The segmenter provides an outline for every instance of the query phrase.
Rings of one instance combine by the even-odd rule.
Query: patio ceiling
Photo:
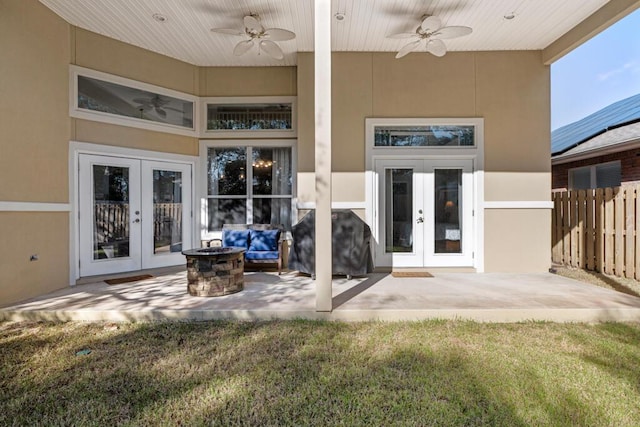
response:
[[[199,66],[288,66],[297,64],[297,52],[313,52],[313,0],[39,0],[70,24]],[[344,20],[333,20],[332,47],[333,51],[368,52],[390,52],[399,50],[407,41],[385,38],[391,34],[415,30],[423,14],[437,15],[445,25],[461,25],[473,27],[473,34],[446,42],[449,51],[512,50],[533,50],[544,49],[608,2],[608,0],[430,0],[332,0],[332,13],[344,13]],[[272,59],[264,54],[258,55],[253,51],[238,58],[232,54],[233,48],[243,37],[212,33],[211,28],[242,28],[242,17],[252,13],[259,14],[266,28],[277,27],[291,30],[297,35],[293,41],[278,42],[286,55],[283,60]],[[153,17],[154,13],[166,16],[166,22],[158,22]],[[514,15],[513,19],[505,19],[505,15]]]

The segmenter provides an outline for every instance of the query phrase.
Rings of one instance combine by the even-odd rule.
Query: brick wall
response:
[[[640,182],[640,148],[598,156],[591,158],[552,166],[552,189],[566,189],[568,186],[568,171],[574,168],[615,161],[620,159],[621,163],[621,183],[625,183]]]

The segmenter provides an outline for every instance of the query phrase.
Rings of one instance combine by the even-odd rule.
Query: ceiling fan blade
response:
[[[421,29],[426,32],[433,32],[441,28],[442,24],[441,19],[435,16],[430,16],[426,18],[425,18],[421,24]]]
[[[217,28],[212,28],[211,31],[217,33],[231,35],[241,36],[245,34],[243,31],[237,29]]]
[[[411,42],[402,47],[398,52],[394,58],[399,59],[405,56],[410,53],[418,47],[421,41],[422,40],[418,40]]]
[[[294,39],[297,36],[293,32],[279,28],[271,28],[265,30],[263,38],[274,41],[286,41]]]
[[[402,33],[394,34],[387,36],[387,38],[396,39],[404,39],[414,37],[418,35],[414,32],[415,33]]]
[[[282,50],[275,42],[268,40],[261,40],[259,45],[261,49],[265,51],[270,57],[280,60],[284,58],[284,54]]]
[[[244,24],[246,28],[250,31],[253,30],[254,32],[261,33],[265,30],[264,29],[260,22],[256,17],[249,15],[244,17]]]
[[[470,27],[462,26],[450,26],[441,28],[431,36],[435,39],[450,39],[467,35],[472,33],[472,29]]]
[[[427,52],[428,52],[438,57],[442,57],[443,56],[447,53],[447,49],[446,46],[442,40],[436,39],[432,39],[427,42],[426,48]]]
[[[254,43],[252,39],[248,40],[247,40],[239,42],[235,47],[232,53],[236,56],[240,56],[244,54],[253,47]]]
[[[167,112],[160,108],[154,108],[155,112],[161,117],[166,118]]]

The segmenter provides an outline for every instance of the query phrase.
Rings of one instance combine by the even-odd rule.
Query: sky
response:
[[[640,10],[637,10],[551,65],[551,129],[553,130],[581,119],[615,102],[640,93]]]

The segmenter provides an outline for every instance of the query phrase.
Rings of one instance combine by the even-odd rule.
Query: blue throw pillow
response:
[[[250,230],[250,244],[249,251],[278,251],[278,243],[280,235],[280,230],[275,229],[273,230]]]
[[[222,243],[224,247],[229,247],[233,246],[238,247],[242,247],[246,248],[248,244],[249,234],[249,230],[223,230]]]

